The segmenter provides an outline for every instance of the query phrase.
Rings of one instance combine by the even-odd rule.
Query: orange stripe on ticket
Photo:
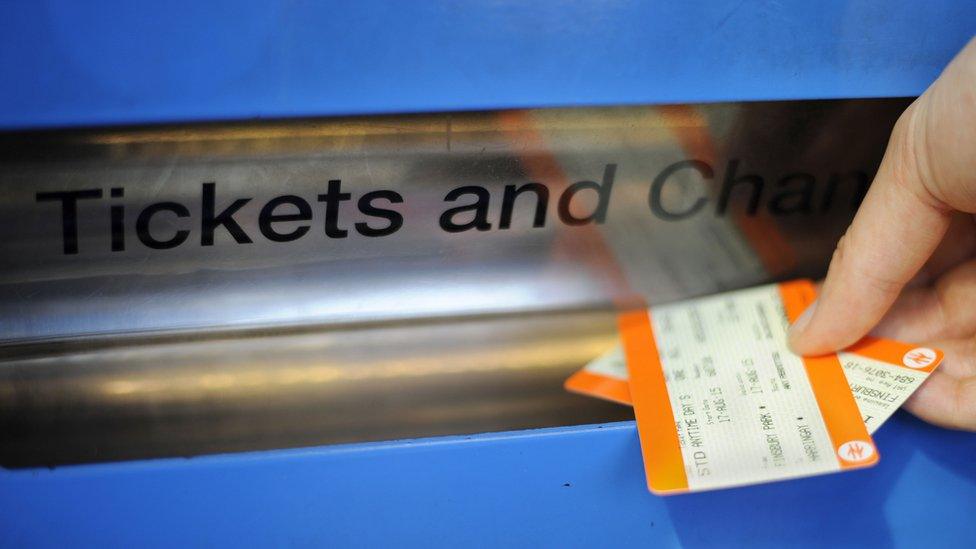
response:
[[[835,451],[835,455],[841,468],[857,468],[872,465],[878,461],[878,453],[866,428],[839,361],[835,354],[816,357],[804,357],[803,361],[807,375]],[[781,284],[779,290],[787,317],[792,324],[816,298],[814,286],[810,281],[802,280]]]
[[[930,373],[936,369],[944,358],[944,354],[940,350],[908,344],[900,342],[867,336],[852,346],[843,351],[855,354],[911,370]]]
[[[621,314],[618,320],[621,337],[623,341],[630,382],[630,395],[635,405],[635,412],[648,487],[652,492],[659,493],[687,491],[689,487],[673,412],[648,310],[642,310]]]
[[[577,372],[565,381],[564,388],[569,391],[589,396],[594,396],[622,404],[632,405],[629,381],[593,373],[585,370]]]

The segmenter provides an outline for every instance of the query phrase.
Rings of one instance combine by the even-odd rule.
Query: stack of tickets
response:
[[[816,297],[812,282],[803,280],[725,293],[621,314],[619,318],[621,345],[585,366],[566,381],[567,390],[634,406],[648,486],[657,495],[733,487],[868,467],[878,462],[879,454],[871,435],[890,417],[939,364],[944,356],[939,350],[870,337],[839,353],[811,358],[794,355],[787,346],[788,327]]]

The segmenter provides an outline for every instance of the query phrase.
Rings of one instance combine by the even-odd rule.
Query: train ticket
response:
[[[869,433],[873,435],[941,363],[944,354],[938,350],[880,338],[866,337],[853,346],[837,354],[850,387]],[[622,346],[618,345],[606,353],[598,357],[567,379],[565,386],[569,391],[632,406],[630,394],[626,362]]]
[[[873,434],[911,395],[939,365],[944,357],[940,350],[872,337],[866,337],[853,346],[838,354],[851,390],[869,432]]]
[[[567,391],[632,406],[626,360],[622,345],[618,344],[608,351],[589,362],[580,370],[571,375],[564,383],[564,387]]]
[[[787,348],[787,327],[815,297],[813,284],[806,280],[743,290],[622,314],[619,321],[629,379],[629,392],[634,405],[649,490],[661,494],[722,488],[829,473],[876,464],[879,455],[865,425],[836,355],[802,359]]]

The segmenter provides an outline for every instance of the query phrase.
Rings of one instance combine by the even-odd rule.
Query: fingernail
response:
[[[789,335],[791,339],[805,330],[813,315],[817,306],[818,301],[814,300],[800,316],[791,326],[789,331]]]

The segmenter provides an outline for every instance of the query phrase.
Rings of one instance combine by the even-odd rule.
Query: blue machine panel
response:
[[[636,430],[632,422],[581,427],[198,458],[3,472],[0,476],[0,545],[5,547],[124,546],[279,546],[290,545],[419,546],[596,546],[617,544],[706,546],[724,544],[776,546],[972,546],[976,539],[971,519],[976,500],[976,435],[936,429],[900,412],[875,435],[883,459],[874,469],[738,489],[667,497],[654,496],[646,490]]]
[[[511,1],[461,1],[399,2],[391,0],[298,3],[281,1],[237,0],[147,2],[50,0],[0,3],[0,128],[11,128],[526,107],[810,98],[901,96],[918,95],[976,30],[976,2],[951,0],[893,1],[744,2],[737,0],[619,2]]]
[[[8,2],[0,6],[0,129],[516,107],[915,95],[921,92],[976,29],[975,2],[612,2],[401,2],[373,0],[344,4],[243,1],[197,2]],[[727,542],[777,545],[923,545],[934,541],[973,546],[972,510],[976,508],[976,435],[939,430],[899,413],[876,437],[883,459],[873,470],[727,491],[659,499],[646,491],[633,423],[197,458],[0,472],[0,546],[112,546],[396,544],[411,545],[518,542],[522,545],[588,545],[612,542],[705,545]]]

